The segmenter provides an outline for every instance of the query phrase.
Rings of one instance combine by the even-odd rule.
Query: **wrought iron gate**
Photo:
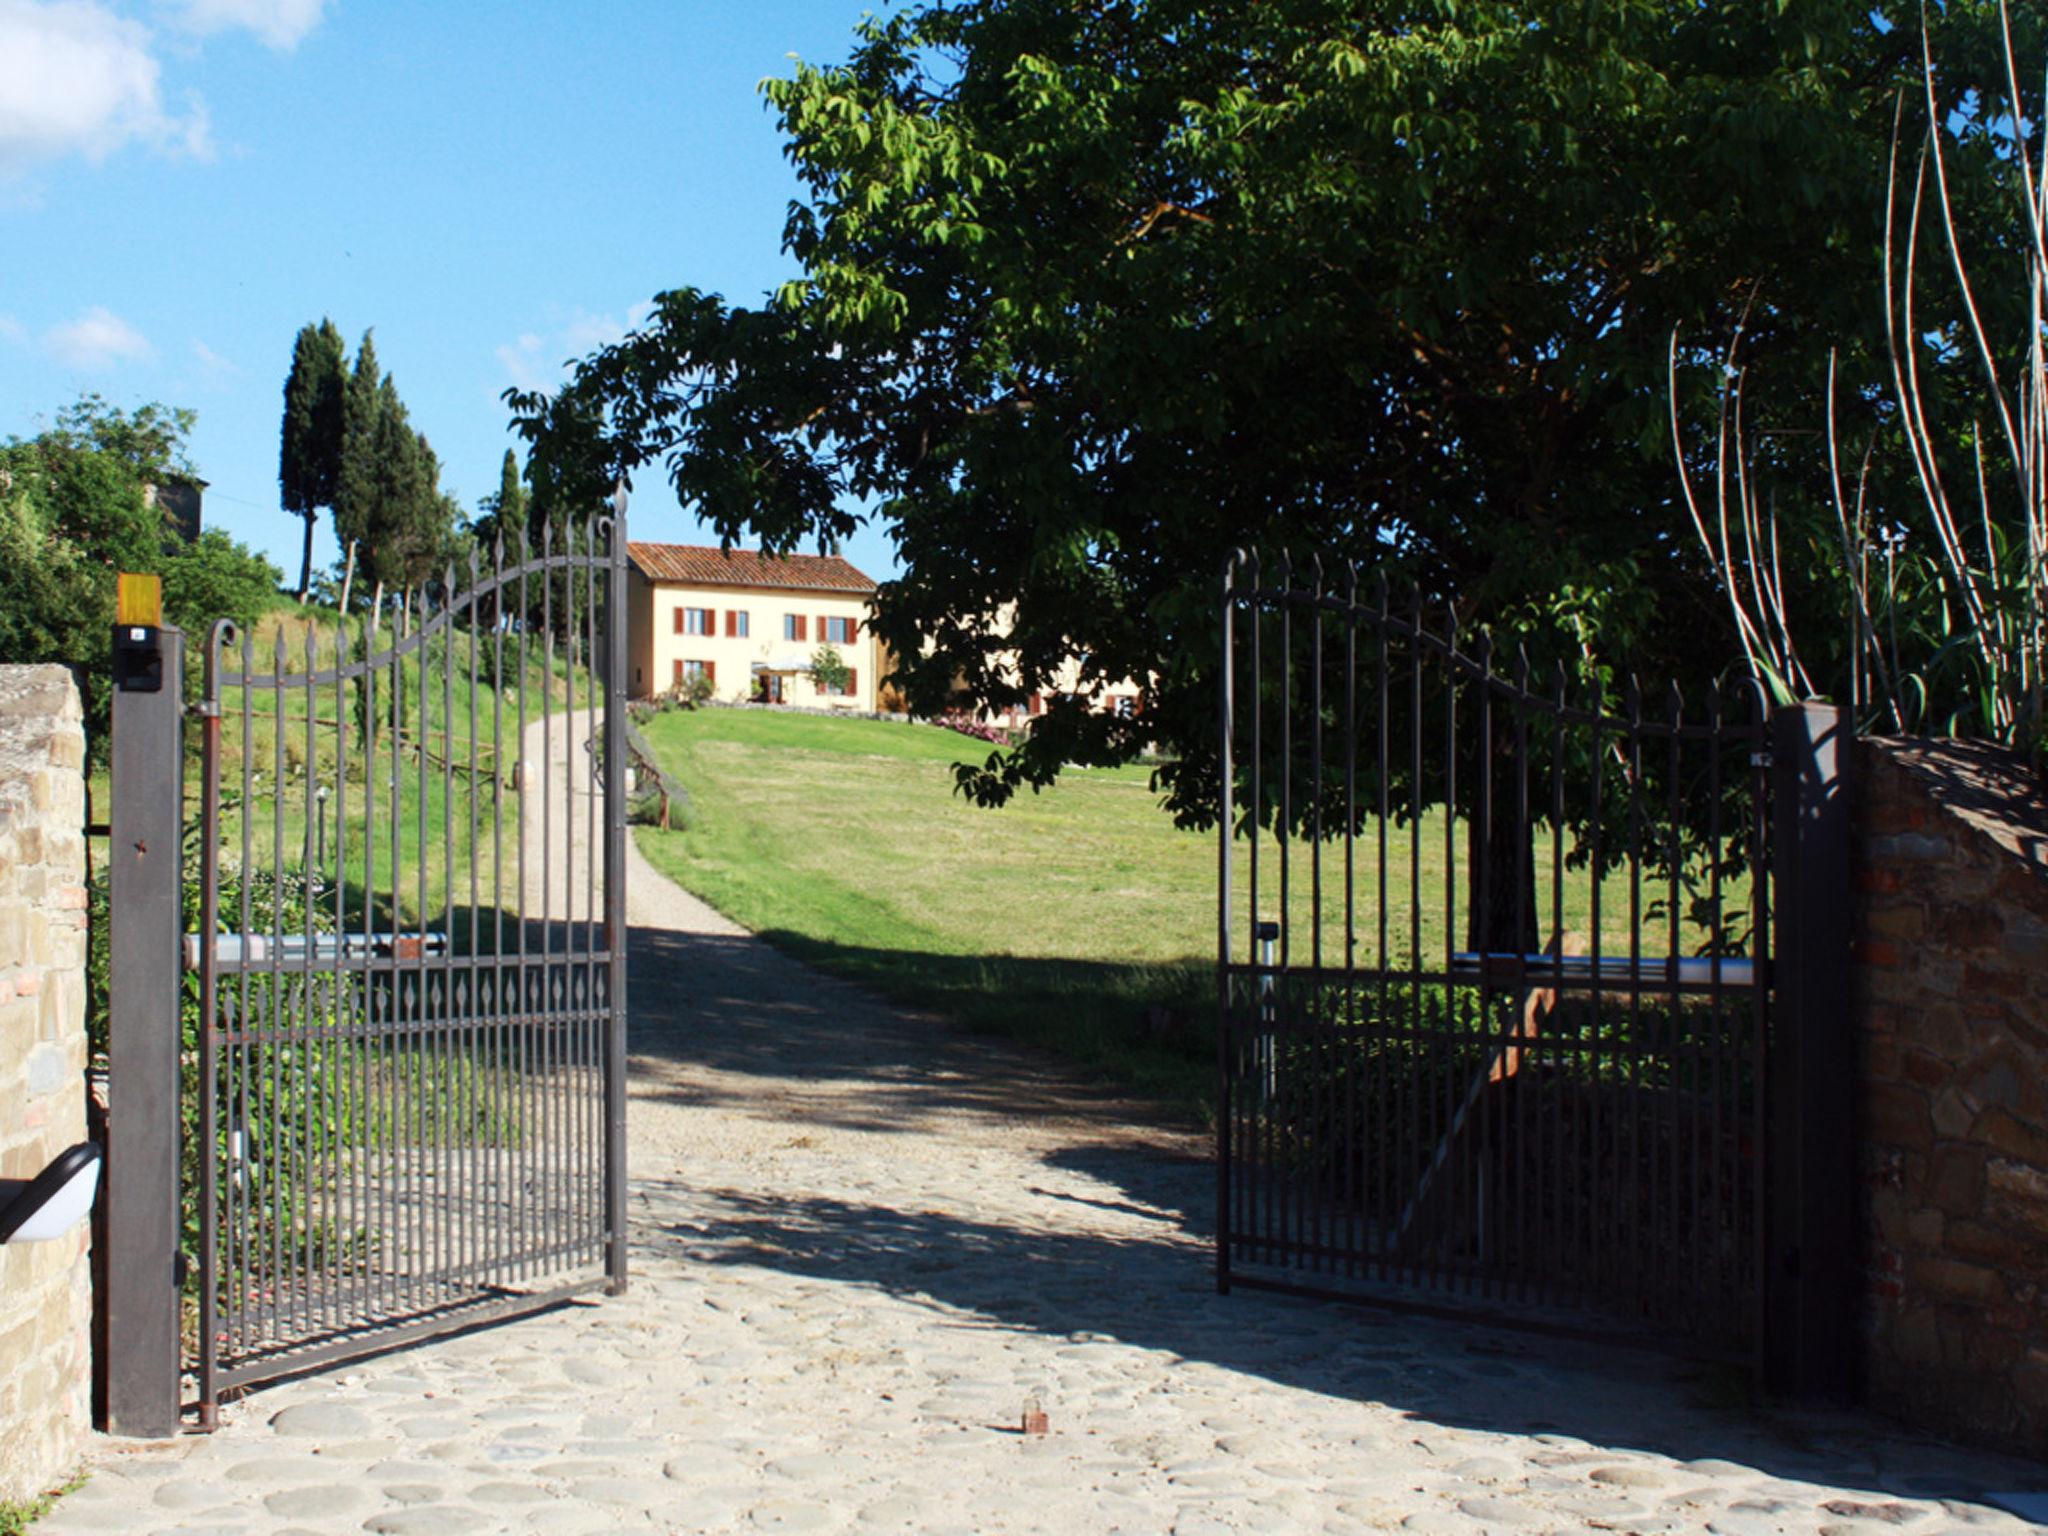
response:
[[[280,630],[267,658],[226,620],[214,626],[205,659],[197,932],[186,941],[199,999],[187,1104],[187,1241],[198,1253],[195,1358],[202,1415],[210,1423],[222,1394],[245,1384],[626,1282],[624,1096],[625,534],[622,518],[599,518],[478,570],[474,555],[463,587],[451,569],[390,627]]]
[[[1332,1294],[1559,1331],[1634,1332],[1693,1352],[1752,1359],[1760,1348],[1766,1245],[1765,1074],[1770,999],[1769,720],[1760,695],[1690,701],[1494,655],[1488,644],[1346,567],[1333,578],[1239,555],[1224,577],[1219,942],[1218,1283]]]

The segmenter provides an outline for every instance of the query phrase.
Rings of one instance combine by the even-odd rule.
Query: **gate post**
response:
[[[1775,922],[1772,969],[1774,997],[1765,1089],[1769,1105],[1769,1243],[1764,1288],[1767,1383],[1773,1388],[1799,1397],[1842,1399],[1853,1394],[1855,1371],[1856,1168],[1854,1138],[1854,1044],[1851,1007],[1853,928],[1853,830],[1849,772],[1854,719],[1841,707],[1812,702],[1775,710],[1772,720]]]
[[[95,1366],[103,1384],[106,1429],[117,1435],[158,1438],[177,1434],[180,1420],[179,1258],[179,1073],[181,1012],[183,635],[176,629],[145,625],[117,625],[111,725],[109,988],[109,1101],[106,1182],[105,1351]]]

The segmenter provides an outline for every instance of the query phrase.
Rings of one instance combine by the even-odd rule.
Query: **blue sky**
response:
[[[517,6],[360,0],[0,0],[0,436],[30,435],[85,389],[127,406],[155,399],[199,412],[190,453],[208,481],[207,521],[268,552],[295,580],[301,523],[276,505],[281,387],[298,326],[330,314],[352,343],[366,327],[465,508],[494,487],[508,436],[500,391],[558,378],[560,363],[616,336],[655,292],[686,283],[750,301],[794,270],[778,248],[785,208],[797,188],[757,85],[798,57],[825,63],[845,57],[855,24],[878,0]],[[635,486],[634,536],[685,541],[704,536],[663,483]],[[895,569],[890,541],[869,528],[846,551],[873,576]],[[323,515],[316,561],[335,555]]]

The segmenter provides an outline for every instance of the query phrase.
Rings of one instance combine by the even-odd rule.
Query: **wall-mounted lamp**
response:
[[[70,1147],[35,1178],[27,1180],[0,1179],[0,1243],[46,1241],[64,1236],[87,1216],[93,1203],[102,1161],[101,1146],[88,1140]]]

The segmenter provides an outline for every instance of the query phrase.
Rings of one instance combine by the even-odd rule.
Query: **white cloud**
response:
[[[516,342],[496,348],[496,356],[513,387],[523,391],[543,389],[547,383],[541,359],[544,342],[538,334],[527,333],[521,335]]]
[[[193,98],[182,116],[166,113],[160,97],[160,70],[147,29],[89,0],[0,0],[0,173],[11,173],[35,162],[77,152],[96,161],[134,141],[199,156],[208,152],[207,118],[202,106]]]
[[[566,360],[579,358],[600,348],[618,343],[653,312],[652,302],[635,303],[626,310],[622,319],[577,308],[560,328],[545,335],[524,332],[515,342],[495,349],[505,376],[514,387],[523,390],[551,389],[567,366]]]
[[[211,378],[223,378],[240,372],[234,364],[196,338],[191,343],[192,352],[203,373]]]
[[[320,21],[326,0],[185,0],[178,18],[182,28],[203,36],[240,27],[249,31],[274,50],[292,50]]]
[[[43,337],[44,349],[65,366],[82,371],[101,371],[121,362],[148,358],[154,352],[145,335],[103,306],[93,306],[72,321],[49,329]]]

